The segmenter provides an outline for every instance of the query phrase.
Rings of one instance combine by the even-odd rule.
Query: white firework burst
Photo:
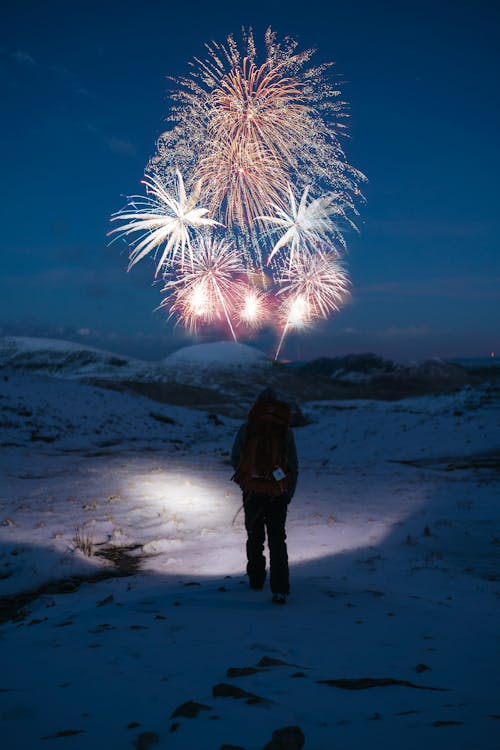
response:
[[[193,258],[191,234],[205,228],[217,225],[216,221],[207,217],[208,209],[196,207],[199,197],[199,189],[195,188],[191,194],[187,195],[181,173],[176,169],[177,185],[177,197],[173,197],[159,178],[151,176],[144,180],[148,194],[144,197],[134,195],[125,209],[114,214],[110,220],[126,221],[125,225],[112,230],[109,235],[119,233],[119,237],[127,237],[131,234],[140,232],[139,238],[133,241],[128,270],[153,250],[160,254],[155,276],[171,262],[175,261],[180,250],[180,265],[184,266],[186,249],[188,248],[191,262]]]
[[[347,215],[346,209],[354,209],[353,204],[346,198],[335,192],[325,194],[308,202],[310,186],[306,186],[298,204],[291,185],[288,185],[289,211],[285,210],[278,205],[273,206],[277,214],[273,216],[260,216],[256,218],[273,226],[269,232],[283,231],[282,235],[271,250],[267,261],[268,265],[281,249],[288,247],[289,263],[291,267],[297,255],[301,252],[309,252],[326,240],[336,243],[344,250],[346,245],[341,229],[338,222],[344,222],[355,228],[354,224]]]

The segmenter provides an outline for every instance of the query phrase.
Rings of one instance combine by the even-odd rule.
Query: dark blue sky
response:
[[[317,46],[316,60],[333,60],[351,106],[350,140],[344,144],[350,161],[369,176],[365,206],[361,207],[360,236],[349,236],[349,266],[354,285],[352,304],[314,331],[290,338],[285,355],[299,358],[359,351],[373,351],[398,358],[433,356],[481,356],[500,349],[499,149],[500,10],[496,2],[322,2],[194,2],[118,1],[28,2],[14,0],[2,13],[0,40],[2,203],[0,330],[8,334],[60,336],[154,359],[189,341],[162,313],[153,311],[162,298],[146,261],[126,274],[126,258],[115,244],[107,248],[108,215],[122,207],[125,195],[142,191],[139,184],[158,135],[165,129],[167,75],[184,74],[191,57],[203,54],[204,41],[221,40],[231,31],[238,35],[241,25],[253,25],[258,43],[267,25],[299,39],[301,47]]]

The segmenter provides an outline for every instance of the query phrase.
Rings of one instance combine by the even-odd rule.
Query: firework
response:
[[[313,255],[297,256],[294,264],[283,271],[281,279],[283,286],[278,291],[278,295],[282,295],[281,310],[283,325],[282,333],[275,357],[277,359],[288,331],[292,328],[303,328],[319,318],[327,318],[331,312],[340,310],[349,293],[349,280],[346,271],[333,254],[320,251]]]
[[[179,165],[194,182],[201,179],[203,193],[212,215],[235,233],[258,216],[268,213],[272,206],[286,207],[286,185],[291,182],[302,189],[307,185],[356,194],[364,175],[349,165],[339,139],[345,127],[346,107],[329,76],[331,65],[308,66],[314,50],[297,51],[297,42],[288,37],[280,42],[269,28],[265,36],[265,57],[261,66],[256,63],[256,49],[252,31],[245,35],[242,53],[231,35],[225,44],[207,45],[208,55],[206,60],[194,59],[190,76],[177,79],[170,119],[174,126],[160,137],[157,152],[148,166],[156,174],[166,174]]]
[[[257,143],[235,143],[228,139],[213,141],[208,152],[200,161],[197,172],[201,185],[206,192],[208,204],[213,215],[218,215],[217,208],[224,205],[223,220],[229,228],[237,223],[240,227],[248,227],[257,215],[268,206],[270,201],[282,203],[280,187],[287,178],[287,174],[275,160],[270,158],[264,149]]]
[[[309,251],[325,240],[329,238],[345,249],[345,242],[338,223],[333,222],[332,215],[354,227],[346,213],[346,208],[353,208],[353,204],[336,193],[329,193],[307,203],[310,186],[306,186],[298,204],[298,206],[291,185],[288,185],[289,202],[290,206],[288,213],[278,205],[274,205],[276,216],[261,216],[257,218],[264,222],[276,225],[271,231],[285,230],[283,234],[273,247],[267,261],[268,265],[279,250],[288,246],[289,250],[289,261],[290,267],[301,250]]]
[[[206,59],[194,58],[189,75],[176,80],[168,130],[159,137],[156,152],[147,167],[146,198],[134,196],[124,209],[111,217],[124,223],[109,233],[131,241],[129,269],[152,252],[156,261],[156,276],[163,274],[165,299],[160,305],[194,333],[201,326],[225,322],[236,341],[236,327],[259,328],[274,309],[281,335],[276,358],[290,329],[307,328],[312,322],[339,310],[348,295],[348,277],[338,259],[346,248],[344,231],[356,227],[353,221],[364,175],[349,164],[339,139],[345,130],[346,105],[331,78],[332,64],[310,65],[314,50],[298,51],[296,41],[287,37],[280,41],[268,28],[263,57],[258,59],[253,33],[244,31],[241,48],[231,35],[224,44],[210,43]]]
[[[267,302],[266,295],[262,292],[251,287],[247,287],[243,295],[241,305],[239,311],[239,321],[252,328],[258,329],[268,316]]]
[[[123,226],[113,230],[109,234],[119,233],[119,237],[126,237],[132,233],[141,233],[138,239],[133,242],[130,257],[129,269],[153,250],[158,253],[160,247],[164,244],[156,270],[156,277],[167,263],[175,261],[179,250],[181,267],[185,264],[185,250],[189,248],[190,258],[192,262],[191,233],[206,227],[214,227],[218,222],[206,217],[209,209],[196,207],[199,197],[199,185],[188,197],[181,173],[176,170],[178,194],[177,200],[170,195],[159,178],[149,177],[144,180],[148,194],[146,197],[133,196],[127,207],[112,216],[112,221],[118,220],[128,222]]]
[[[239,283],[235,283],[235,276],[242,273],[243,267],[240,254],[236,251],[224,240],[218,242],[210,238],[200,238],[193,250],[191,263],[185,267],[177,267],[178,277],[168,281],[162,291],[168,295],[159,307],[166,307],[190,330],[195,332],[200,324],[210,324],[225,318],[234,340],[238,340],[231,320],[240,306],[243,291]]]

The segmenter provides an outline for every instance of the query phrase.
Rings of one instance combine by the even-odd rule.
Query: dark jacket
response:
[[[289,428],[287,442],[287,472],[290,477],[289,487],[286,493],[291,500],[295,492],[298,475],[298,459],[295,442],[292,430]],[[231,464],[235,470],[238,468],[241,452],[246,440],[247,423],[245,422],[239,429],[232,448],[231,457]]]

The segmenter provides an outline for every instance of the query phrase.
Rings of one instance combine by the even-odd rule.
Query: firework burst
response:
[[[214,227],[218,222],[206,217],[208,208],[196,208],[200,193],[199,185],[188,197],[181,173],[176,170],[178,198],[168,193],[164,185],[158,178],[150,177],[144,180],[148,194],[144,197],[133,196],[125,209],[114,214],[111,220],[126,221],[125,225],[112,230],[109,234],[119,233],[119,237],[126,237],[132,233],[140,233],[139,238],[133,242],[130,256],[129,269],[153,250],[157,252],[163,244],[156,272],[156,277],[169,262],[174,262],[180,250],[181,268],[184,264],[186,248],[192,261],[191,233],[207,227]]]
[[[218,242],[210,238],[201,238],[193,248],[191,263],[185,267],[177,266],[177,277],[168,281],[162,291],[168,295],[160,306],[169,309],[171,315],[175,314],[179,321],[191,331],[196,332],[201,324],[211,324],[222,319],[226,321],[234,339],[237,339],[232,320],[240,307],[243,294],[242,286],[235,282],[235,277],[244,271],[240,254],[236,251],[224,240]]]
[[[265,34],[265,58],[261,66],[256,63],[256,49],[252,31],[244,36],[242,53],[231,35],[225,44],[207,45],[208,55],[206,60],[194,59],[190,76],[176,80],[178,88],[172,94],[173,104],[170,119],[174,126],[160,137],[157,152],[148,166],[153,173],[163,175],[179,165],[194,182],[201,180],[203,193],[211,214],[235,233],[259,215],[267,214],[273,206],[286,207],[286,185],[291,182],[302,189],[307,185],[329,191],[339,190],[355,195],[364,176],[348,164],[339,137],[345,128],[346,106],[329,77],[331,65],[308,66],[314,50],[297,51],[297,42],[287,37],[280,42],[270,28]]]
[[[267,295],[263,292],[248,285],[243,295],[239,311],[239,321],[243,324],[251,328],[256,329],[260,328],[269,315],[269,311],[267,301]]]
[[[333,311],[339,311],[349,295],[350,282],[347,273],[334,254],[319,251],[315,254],[296,257],[294,264],[284,269],[281,278],[282,286],[278,291],[281,301],[280,309],[283,328],[282,333],[275,357],[277,359],[289,329],[305,327],[320,317],[327,318]]]
[[[131,241],[129,269],[152,252],[156,258],[156,276],[163,275],[165,300],[159,305],[194,333],[200,326],[226,323],[235,341],[238,325],[245,330],[262,326],[274,314],[280,334],[277,357],[290,330],[304,328],[340,309],[348,294],[348,277],[338,259],[346,248],[344,230],[355,229],[356,205],[364,175],[348,163],[341,141],[347,115],[341,93],[331,80],[332,64],[310,65],[314,50],[298,51],[296,41],[288,37],[281,40],[268,28],[263,56],[259,61],[252,31],[244,32],[241,48],[231,34],[224,44],[207,44],[207,59],[194,58],[189,75],[175,80],[168,130],[159,137],[156,152],[147,167],[146,197],[134,196],[124,209],[111,217],[124,223],[109,233]]]
[[[261,216],[257,218],[274,226],[270,232],[284,230],[281,237],[271,250],[267,262],[268,266],[276,254],[283,248],[288,247],[289,253],[289,262],[291,267],[301,250],[311,251],[322,242],[329,239],[345,250],[345,242],[338,221],[354,226],[353,222],[347,217],[346,208],[354,208],[351,202],[336,193],[329,193],[307,203],[310,186],[306,186],[298,204],[297,203],[291,185],[288,185],[289,202],[290,206],[288,213],[278,205],[274,205],[276,216]],[[337,223],[332,219],[333,215],[337,218]]]

